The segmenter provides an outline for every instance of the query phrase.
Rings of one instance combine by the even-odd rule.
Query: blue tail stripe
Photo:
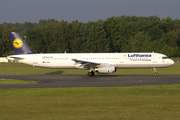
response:
[[[18,33],[14,32],[9,32],[11,40],[12,45],[13,47],[14,53],[15,55],[22,54],[34,54],[36,53],[31,50],[31,49],[24,41],[19,35]]]

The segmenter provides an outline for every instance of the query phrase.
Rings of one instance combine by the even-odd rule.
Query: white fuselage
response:
[[[158,53],[65,53],[61,54],[29,54],[13,55],[6,57],[10,60],[11,60],[26,64],[40,67],[53,68],[69,68],[67,69],[75,68],[79,68],[78,65],[79,64],[71,59],[75,59],[89,62],[96,63],[101,63],[97,66],[101,66],[101,64],[109,64],[112,65],[117,68],[151,68],[168,67],[173,65],[174,63],[174,61],[168,58],[166,57],[168,56]]]

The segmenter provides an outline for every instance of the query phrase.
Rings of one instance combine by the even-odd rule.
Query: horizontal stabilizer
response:
[[[12,59],[10,58],[19,59],[26,59],[23,57],[15,57],[17,56],[12,57],[8,56],[10,57],[7,57],[7,59]]]
[[[11,55],[13,56],[8,56],[7,59],[13,61],[22,60],[26,58],[19,56],[15,56]]]

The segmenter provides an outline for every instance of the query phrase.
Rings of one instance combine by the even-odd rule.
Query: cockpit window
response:
[[[162,57],[162,59],[169,59],[167,56],[166,57]]]

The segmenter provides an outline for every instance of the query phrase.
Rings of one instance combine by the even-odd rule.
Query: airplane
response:
[[[11,55],[7,57],[7,59],[13,61],[30,65],[40,67],[50,68],[63,69],[88,69],[89,71],[87,75],[90,76],[94,76],[94,71],[100,73],[112,73],[116,72],[117,68],[153,68],[154,72],[154,75],[157,75],[156,70],[156,68],[160,68],[172,66],[175,62],[169,58],[165,55],[160,53],[153,53],[155,52],[149,53],[44,53],[36,53],[33,51],[31,49],[24,41],[19,35],[18,33],[14,32],[9,32],[14,52],[15,55]]]

